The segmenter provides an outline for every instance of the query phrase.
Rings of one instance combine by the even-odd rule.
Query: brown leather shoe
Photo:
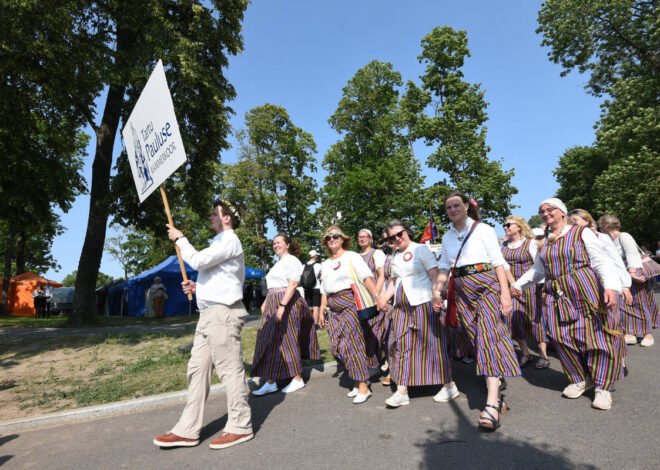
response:
[[[199,439],[190,439],[179,436],[173,433],[168,433],[168,434],[157,436],[153,441],[154,444],[161,447],[167,447],[190,446],[195,446],[199,444]]]
[[[252,439],[255,435],[253,433],[247,434],[234,434],[225,432],[217,438],[210,443],[210,449],[220,449],[230,447]]]

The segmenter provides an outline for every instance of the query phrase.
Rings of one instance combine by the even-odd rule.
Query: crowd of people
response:
[[[321,264],[314,249],[306,266],[300,262],[300,245],[286,234],[277,234],[272,245],[278,260],[266,276],[268,292],[262,306],[251,375],[263,378],[263,384],[251,394],[261,396],[278,391],[277,380],[290,381],[281,391],[288,394],[303,389],[302,358],[320,358],[316,327],[327,328],[331,352],[354,383],[347,394],[354,404],[365,403],[372,395],[370,379],[379,374],[383,385],[395,385],[385,403],[390,409],[410,404],[409,387],[439,385],[434,401],[444,403],[461,395],[452,376],[451,356],[476,364],[476,375],[485,377],[486,392],[477,427],[491,432],[499,427],[508,407],[502,394],[508,377],[521,376],[521,369],[533,364],[538,370],[550,367],[548,348],[553,347],[568,380],[562,396],[575,399],[594,387],[593,409],[611,409],[613,384],[628,374],[625,359],[629,346],[638,343],[645,348],[654,345],[653,329],[660,327],[660,313],[653,294],[653,285],[660,272],[660,266],[641,250],[631,235],[621,231],[621,223],[614,215],[604,215],[596,222],[588,212],[580,209],[568,210],[561,200],[552,197],[541,202],[539,212],[544,226],[532,230],[524,219],[511,215],[503,225],[506,239],[500,244],[493,228],[480,221],[478,203],[457,191],[447,195],[443,204],[451,223],[443,236],[439,261],[426,244],[415,243],[413,233],[400,219],[389,220],[376,248],[372,232],[365,227],[356,234],[360,252],[350,251],[352,237],[335,224],[326,229],[321,241],[328,257]],[[186,261],[205,269],[200,259],[212,260],[211,273],[225,272],[229,257],[207,254],[194,252],[182,233],[170,226],[169,237],[177,242]],[[178,425],[169,434],[155,438],[154,443],[163,447],[198,444],[198,431]],[[210,337],[196,335],[188,375],[193,388],[199,354],[207,355],[205,368],[217,360],[213,352],[198,352]],[[236,228],[234,209],[227,203],[217,203],[214,216],[227,221],[225,230]],[[231,429],[210,447],[228,446],[252,438],[251,432],[233,435]],[[237,411],[230,403],[245,400],[246,391],[234,383],[237,390],[231,398],[228,385],[229,417],[228,430]],[[197,290],[198,303],[202,292],[214,298],[221,295],[187,282],[184,290]],[[196,394],[197,405],[207,398],[208,385]],[[528,344],[535,343],[540,354],[534,359]],[[203,295],[200,322],[207,314]],[[208,283],[200,270],[198,285]],[[232,309],[227,302],[219,307]],[[245,421],[239,431],[247,431]]]

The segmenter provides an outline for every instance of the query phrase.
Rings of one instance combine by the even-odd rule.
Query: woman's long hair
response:
[[[288,246],[288,253],[298,258],[300,257],[301,253],[301,245],[291,237],[284,233],[279,233],[273,238],[282,237],[284,241]]]
[[[464,204],[468,204],[467,215],[471,218],[476,221],[480,221],[480,215],[478,206],[477,202],[473,199],[469,198],[463,193],[459,191],[454,191],[445,197],[444,203],[446,204],[447,200],[453,197],[459,197]]]

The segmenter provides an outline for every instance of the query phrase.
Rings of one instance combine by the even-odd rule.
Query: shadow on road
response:
[[[569,451],[565,449],[558,451],[545,444],[534,444],[530,442],[510,439],[495,431],[494,433],[484,433],[479,431],[475,422],[470,421],[460,408],[457,402],[453,401],[449,403],[458,420],[458,428],[455,423],[447,424],[438,423],[439,430],[429,430],[423,440],[414,445],[424,451],[423,461],[419,465],[419,469],[456,468],[482,468],[497,469],[526,468],[578,469],[585,470],[598,468],[587,464],[577,464],[566,457]]]

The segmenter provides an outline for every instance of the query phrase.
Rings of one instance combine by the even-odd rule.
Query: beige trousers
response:
[[[187,372],[187,378],[189,385],[187,403],[178,422],[171,431],[178,436],[198,440],[203,423],[204,406],[208,397],[214,365],[221,383],[226,387],[228,418],[224,432],[236,434],[252,434],[251,411],[248,401],[249,390],[246,383],[244,366],[241,348],[241,331],[245,323],[247,313],[241,300],[229,306],[219,304],[202,310],[197,326]]]

